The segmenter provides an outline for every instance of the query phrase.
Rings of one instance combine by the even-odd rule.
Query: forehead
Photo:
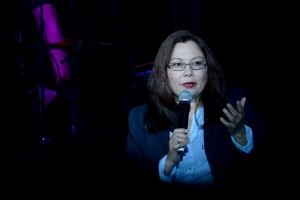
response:
[[[184,43],[182,42],[178,43],[174,46],[173,51],[171,57],[171,59],[176,58],[185,59],[189,59],[197,57],[204,57],[204,55],[197,43],[193,41],[188,41]]]

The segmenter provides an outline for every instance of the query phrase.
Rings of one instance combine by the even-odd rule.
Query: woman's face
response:
[[[167,73],[171,90],[178,96],[183,90],[187,90],[192,93],[193,99],[198,99],[204,88],[207,82],[207,76],[208,78],[207,72],[206,61],[204,56],[198,45],[193,41],[188,41],[184,43],[177,43],[174,47],[169,64],[172,65],[175,69],[183,63],[186,67],[181,71],[173,71],[171,66],[167,69]],[[197,67],[202,69],[192,69],[190,63],[194,63],[193,66],[199,66]]]

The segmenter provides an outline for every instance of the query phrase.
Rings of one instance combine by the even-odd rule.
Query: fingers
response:
[[[233,123],[227,121],[222,117],[220,117],[220,120],[226,127],[231,128],[234,126]]]
[[[243,97],[241,100],[242,107],[244,108],[246,101],[246,97]]]
[[[184,147],[189,143],[189,139],[187,135],[187,129],[179,128],[181,129],[176,129],[174,130],[172,135],[169,141],[169,146],[170,150],[176,150],[176,151],[181,148]]]
[[[244,107],[246,102],[246,98],[244,96],[242,99],[237,101],[236,104],[236,110],[229,102],[226,106],[228,107],[223,109],[224,114],[227,116],[230,121],[234,121],[233,120],[238,118],[244,115]]]
[[[227,121],[224,117],[220,117],[220,121],[227,127],[230,132],[234,132],[234,130],[239,129],[243,124],[244,113],[244,109],[246,101],[246,97],[241,98],[243,99],[237,101],[236,104],[236,110],[229,102],[226,106],[226,108],[223,108],[223,112],[228,119]]]
[[[234,107],[230,104],[228,102],[227,107],[228,108],[223,108],[223,112],[229,120],[229,121],[233,122],[235,119],[236,118],[238,117],[238,113]]]
[[[246,101],[246,97],[243,97],[239,102],[239,99],[236,103],[237,107],[237,111],[242,114],[243,114]]]

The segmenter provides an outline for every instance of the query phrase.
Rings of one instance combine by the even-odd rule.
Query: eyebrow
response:
[[[196,60],[194,59],[200,58],[205,59],[205,58],[201,56],[196,56],[198,57],[194,57],[190,60]],[[180,60],[184,60],[181,58],[171,58],[170,60],[176,59]]]

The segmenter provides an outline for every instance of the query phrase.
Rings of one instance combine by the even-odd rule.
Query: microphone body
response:
[[[179,96],[178,113],[178,128],[185,128],[185,130],[188,126],[188,120],[190,108],[190,103],[192,99],[192,95],[189,91],[185,90],[181,92]],[[180,148],[176,151],[184,151],[184,147]]]
[[[178,119],[178,128],[187,128],[188,126],[188,118],[190,107],[190,102],[188,101],[180,101],[178,107],[178,114],[179,112]]]

